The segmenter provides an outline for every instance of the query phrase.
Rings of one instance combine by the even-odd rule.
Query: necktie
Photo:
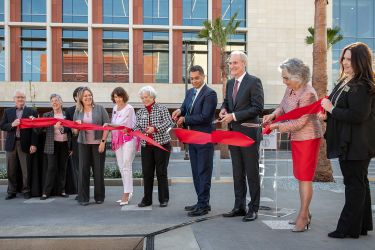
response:
[[[238,92],[238,88],[239,82],[238,80],[235,80],[235,83],[233,89],[232,95],[233,103],[234,103]]]
[[[193,105],[197,92],[197,91],[198,90],[194,89],[193,95],[191,99],[191,101],[188,107],[188,113],[190,116],[192,109]]]

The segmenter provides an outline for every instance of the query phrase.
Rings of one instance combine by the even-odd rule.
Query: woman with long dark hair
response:
[[[359,42],[348,45],[344,48],[340,59],[341,73],[337,84],[328,98],[322,101],[322,106],[327,114],[320,114],[320,119],[326,119],[327,125],[325,136],[327,143],[327,154],[328,158],[338,158],[341,170],[344,178],[345,192],[345,204],[341,213],[336,230],[328,234],[329,237],[336,238],[343,238],[348,237],[357,238],[361,235],[367,235],[367,232],[373,230],[369,183],[367,177],[369,165],[371,158],[375,156],[375,85],[374,74],[372,66],[372,53],[366,44]]]

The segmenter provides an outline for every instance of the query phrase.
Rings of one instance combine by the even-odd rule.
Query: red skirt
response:
[[[314,139],[301,141],[291,141],[291,145],[293,164],[293,171],[295,178],[301,181],[312,181],[313,179],[317,164],[321,138]]]

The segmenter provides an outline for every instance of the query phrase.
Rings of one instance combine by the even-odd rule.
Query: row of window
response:
[[[63,29],[62,36],[62,80],[68,82],[88,82],[88,34],[87,30]],[[129,33],[126,31],[106,31],[102,32],[103,48],[103,82],[129,82]],[[169,32],[145,32],[143,34],[143,67],[144,82],[169,83],[169,66],[172,64],[169,61]],[[46,81],[47,70],[46,39],[46,29],[27,29],[23,28],[21,33],[22,81]],[[183,64],[183,77],[180,82],[185,80],[186,65],[189,67],[194,64],[198,64],[202,66],[207,73],[208,65],[208,48],[206,40],[198,38],[196,32],[183,32]],[[229,44],[228,51],[236,49],[245,51],[245,44],[246,38],[244,34],[239,34],[231,37]],[[4,53],[0,53],[0,81],[4,81],[5,77],[4,57]],[[4,38],[4,29],[0,29],[0,43],[3,44]],[[185,56],[185,46],[187,46],[188,56]]]
[[[359,41],[366,43],[373,51],[375,53],[375,0],[333,0],[333,26],[342,28],[340,32],[344,38],[343,40],[333,46],[332,51],[333,67],[333,79],[337,79],[340,67],[338,61],[340,57],[341,50],[348,44]]]
[[[104,24],[129,24],[129,0],[102,0],[102,16]],[[143,24],[169,25],[169,0],[143,0]],[[208,0],[182,0],[183,25],[196,26],[202,26],[202,24],[208,17]],[[88,23],[88,0],[62,0],[62,19],[63,23]],[[46,0],[21,0],[21,21],[26,22],[46,22]],[[222,0],[222,16],[224,20],[229,20],[234,13],[238,12],[238,20],[241,21],[241,26],[245,27],[245,17],[246,15],[245,0]],[[0,21],[4,21],[4,0],[0,0]]]

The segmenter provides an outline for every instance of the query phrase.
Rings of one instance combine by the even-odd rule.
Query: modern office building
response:
[[[222,87],[220,83],[220,51],[208,41],[196,37],[204,21],[222,17],[226,22],[236,12],[241,23],[237,34],[230,37],[227,50],[244,50],[249,56],[248,71],[262,79],[265,91],[265,99],[267,107],[275,106],[282,97],[284,89],[278,69],[279,63],[289,57],[299,57],[312,66],[312,46],[305,45],[304,40],[307,34],[307,28],[313,26],[314,12],[314,0],[269,0],[265,1],[245,0],[0,0],[0,87],[0,109],[12,105],[13,90],[20,88],[27,92],[28,100],[32,100],[38,107],[49,107],[48,99],[50,94],[56,92],[61,94],[66,102],[72,102],[71,93],[76,86],[87,85],[93,89],[95,100],[111,108],[109,95],[113,88],[120,85],[125,87],[130,93],[130,102],[136,106],[140,104],[137,94],[138,89],[145,84],[153,84],[159,93],[158,101],[166,104],[171,108],[178,107],[183,99],[185,88],[184,84],[187,67],[193,64],[201,64],[207,73],[206,81],[214,87],[222,100]],[[341,48],[347,43],[358,40],[366,42],[374,49],[375,43],[375,27],[374,23],[375,5],[374,0],[331,0],[328,9],[328,25],[340,26],[345,39],[334,47],[329,57],[329,69],[330,80],[336,77],[338,66],[337,61]]]

